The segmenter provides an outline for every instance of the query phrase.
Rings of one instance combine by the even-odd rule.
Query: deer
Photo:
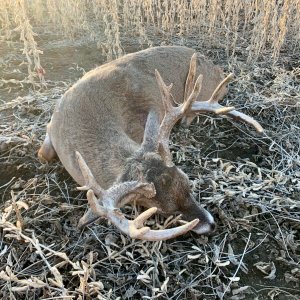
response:
[[[222,69],[200,54],[189,48],[181,46],[159,46],[129,54],[100,66],[87,73],[65,93],[57,103],[50,122],[47,126],[45,139],[38,153],[39,159],[49,162],[57,156],[63,165],[79,186],[79,190],[87,191],[88,209],[77,225],[81,229],[101,218],[106,218],[122,232],[134,239],[153,241],[167,240],[185,234],[190,231],[200,234],[209,234],[214,231],[216,224],[213,216],[194,199],[187,175],[174,164],[169,146],[170,133],[175,124],[180,120],[188,126],[194,118],[201,113],[206,112],[239,120],[253,126],[259,133],[263,132],[262,126],[251,117],[238,111],[233,107],[222,106],[219,102],[227,92],[227,85],[234,75],[224,76]],[[154,230],[144,224],[155,212],[166,216],[179,215],[182,219],[178,227]],[[127,217],[120,209],[129,203],[134,203],[148,208],[133,220]]]

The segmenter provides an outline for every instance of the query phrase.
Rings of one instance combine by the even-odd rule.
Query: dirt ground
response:
[[[300,262],[300,212],[300,68],[299,53],[282,52],[281,59],[275,64],[271,64],[268,56],[250,65],[246,63],[246,51],[236,52],[237,57],[229,62],[221,48],[204,49],[192,39],[186,40],[185,45],[190,46],[205,54],[224,68],[226,72],[234,72],[236,76],[223,102],[232,105],[257,119],[265,129],[265,134],[259,136],[250,128],[222,117],[200,116],[188,129],[177,126],[173,134],[171,147],[175,161],[189,176],[196,197],[214,216],[218,225],[217,231],[209,237],[190,234],[165,242],[144,242],[130,239],[119,232],[105,220],[101,220],[80,233],[76,227],[78,220],[87,208],[85,194],[76,190],[76,185],[59,161],[46,165],[39,162],[36,154],[45,134],[45,125],[49,121],[56,100],[85,72],[103,63],[105,59],[93,43],[84,40],[66,41],[55,35],[39,36],[39,47],[43,49],[42,64],[46,71],[46,86],[34,87],[22,80],[26,75],[26,66],[19,66],[23,59],[20,50],[21,46],[18,41],[0,44],[0,226],[0,294],[3,299],[299,299]],[[154,227],[165,226],[167,221],[163,217],[157,216],[149,222]],[[140,49],[128,40],[124,50],[129,53]],[[137,213],[136,209],[128,206],[124,210],[129,216]]]

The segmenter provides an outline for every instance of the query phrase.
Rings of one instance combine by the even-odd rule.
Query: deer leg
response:
[[[50,122],[47,126],[47,130],[46,134],[45,139],[41,147],[38,152],[38,156],[42,162],[48,162],[55,158],[57,155],[55,150],[53,146],[48,132],[50,128],[51,123]]]

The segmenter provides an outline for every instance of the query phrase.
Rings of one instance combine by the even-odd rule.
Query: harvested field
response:
[[[12,1],[3,0],[0,5],[0,254],[0,298],[5,299],[273,299],[300,299],[300,50],[299,46],[300,0],[283,1],[203,1],[159,1],[84,1],[72,0],[57,2],[53,0]],[[211,236],[201,236],[191,233],[169,241],[153,242],[133,240],[123,235],[105,220],[100,220],[83,231],[77,229],[78,220],[87,209],[86,194],[76,189],[76,184],[59,161],[42,165],[36,155],[45,135],[45,126],[49,122],[56,100],[86,72],[110,59],[151,46],[174,44],[188,46],[204,54],[224,69],[226,74],[232,72],[236,75],[222,104],[235,106],[239,110],[252,116],[264,127],[265,133],[259,136],[252,128],[223,117],[200,115],[188,129],[178,125],[173,131],[171,148],[174,162],[189,176],[196,199],[213,214],[219,227]],[[154,228],[167,227],[172,220],[156,216],[147,223]],[[127,206],[123,209],[129,219],[143,209]]]

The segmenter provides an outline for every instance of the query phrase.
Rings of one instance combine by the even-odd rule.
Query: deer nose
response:
[[[214,232],[216,228],[216,224],[213,220],[209,222],[200,223],[195,226],[192,230],[193,231],[198,234],[208,234]]]
[[[210,225],[211,229],[211,232],[214,232],[215,231],[217,226],[215,222],[213,221]]]

